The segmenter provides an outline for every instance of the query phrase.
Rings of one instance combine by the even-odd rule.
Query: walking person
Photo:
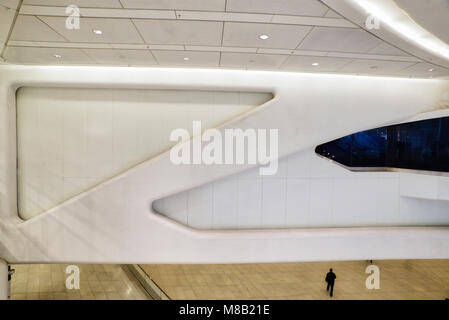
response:
[[[330,297],[334,296],[333,295],[334,283],[335,283],[336,275],[337,274],[333,273],[333,269],[331,267],[330,269],[326,276],[325,280],[327,283],[327,290],[328,292],[330,287]]]

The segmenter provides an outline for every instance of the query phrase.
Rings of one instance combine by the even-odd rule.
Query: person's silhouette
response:
[[[327,290],[328,292],[330,287],[330,297],[334,296],[333,295],[334,284],[335,282],[336,276],[334,272],[333,274],[333,270],[331,267],[330,270],[327,274],[325,280],[327,283]]]

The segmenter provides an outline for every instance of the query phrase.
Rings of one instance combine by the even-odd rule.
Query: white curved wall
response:
[[[7,66],[0,68],[0,224],[1,240],[0,255],[10,262],[131,263],[210,263],[295,261],[432,258],[449,258],[449,227],[428,227],[304,228],[260,230],[194,230],[153,212],[151,205],[154,201],[237,173],[250,167],[244,166],[188,165],[173,166],[167,151],[25,222],[17,217],[15,113],[15,89],[25,86],[141,89],[170,89],[259,92],[273,92],[275,97],[259,108],[218,128],[279,128],[279,156],[283,157],[349,133],[405,120],[417,114],[438,108],[449,90],[449,82],[442,80],[427,80],[231,70],[73,67],[47,67]]]
[[[203,129],[215,127],[262,104],[272,98],[271,94],[261,93],[165,90],[122,90],[100,89],[23,87],[17,93],[18,183],[18,207],[20,218],[29,219],[61,203],[124,171],[169,149],[175,142],[169,141],[170,133],[173,129],[183,128],[192,133],[192,120],[201,120]]]
[[[429,183],[423,184],[428,179],[447,182],[449,178],[444,177],[394,172],[352,172],[333,162],[316,155],[312,148],[287,157],[280,161],[278,174],[271,176],[261,176],[256,168],[190,190],[157,200],[153,204],[154,210],[168,217],[191,227],[201,229],[292,228],[358,227],[401,226],[424,226],[428,225],[449,226],[449,201],[415,200],[402,196],[413,191],[415,195],[425,198],[424,189],[431,193],[434,189],[429,187]],[[449,194],[449,184],[440,183],[440,193]]]

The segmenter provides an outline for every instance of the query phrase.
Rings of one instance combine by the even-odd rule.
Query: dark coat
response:
[[[336,277],[335,273],[334,273],[330,271],[330,272],[327,273],[325,280],[328,283],[334,283],[334,282],[336,278]]]

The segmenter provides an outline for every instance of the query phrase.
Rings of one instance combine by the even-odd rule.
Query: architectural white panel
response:
[[[43,22],[41,20],[34,16],[19,15],[16,20],[10,39],[13,40],[19,40],[42,41],[51,41],[55,42],[58,41],[67,41],[67,39],[58,33]],[[61,28],[65,28],[65,20],[63,19],[62,23]]]
[[[449,2],[444,0],[431,1],[411,0],[394,0],[401,8],[407,12],[414,21],[430,32],[435,35],[443,41],[449,44],[449,35],[447,31],[449,28]]]
[[[206,45],[217,46],[221,44],[221,39],[223,23],[219,22],[201,21],[187,21],[165,20],[143,20],[135,19],[134,23],[145,41],[145,43],[154,44],[169,44],[192,45]]]
[[[144,43],[130,19],[91,18],[80,18],[80,29],[70,29],[66,28],[66,17],[59,17],[41,16],[39,18],[71,42],[117,43]],[[101,30],[102,32],[101,36],[94,33],[93,30]],[[34,39],[38,40],[47,41],[44,39]]]
[[[431,78],[433,77],[444,76],[448,76],[449,74],[449,69],[447,68],[442,67],[427,63],[418,63],[395,73],[399,75],[408,74],[412,74],[418,76]]]
[[[286,182],[286,215],[285,226],[294,225],[307,225],[309,217],[310,195],[310,180],[306,179],[288,179]]]
[[[439,176],[435,175],[430,175],[407,173],[401,173],[400,178],[400,192],[402,196],[413,197],[418,198],[431,199],[435,200],[438,199]]]
[[[231,178],[227,178],[218,182],[213,185],[213,220],[212,224],[214,228],[218,228],[223,229],[228,228],[235,229],[238,224],[238,180]]]
[[[121,0],[121,2],[125,8],[142,9],[162,9],[191,10],[214,11],[223,11],[225,8],[225,0]]]
[[[93,59],[97,62],[101,64],[112,65],[144,65],[148,66],[157,64],[153,56],[149,50],[130,50],[108,49],[84,49],[83,51]]]
[[[71,5],[77,5],[78,7],[95,8],[122,8],[121,3],[120,5],[120,0],[23,0],[23,5],[30,5],[53,6],[61,6],[65,7]]]
[[[323,16],[327,12],[328,8],[316,0],[297,0],[293,1],[289,0],[278,0],[274,1],[270,0],[250,0],[246,1],[238,0],[227,0],[227,11],[246,12],[271,13],[280,14],[290,14],[306,16]]]
[[[153,55],[159,64],[163,66],[169,65],[174,66],[182,66],[211,67],[217,67],[219,64],[220,56],[220,52],[213,52],[191,51],[188,52],[184,51],[175,51],[157,50],[153,50]]]
[[[8,46],[5,51],[5,60],[10,63],[21,64],[39,63],[47,65],[59,65],[63,64],[72,65],[86,65],[93,64],[96,62],[82,51],[83,50],[72,48],[50,48],[28,47],[18,47]]]
[[[1,5],[8,8],[15,9],[13,10],[17,9],[17,8],[19,4],[20,0],[2,0]]]
[[[408,67],[412,66],[415,62],[386,61],[378,60],[368,60],[370,59],[365,60],[359,59],[361,60],[355,60],[347,64],[339,70],[341,71],[339,72],[358,73],[366,74],[389,73],[393,74]]]
[[[282,69],[292,71],[299,71],[322,72],[333,72],[337,71],[347,64],[351,62],[353,59],[343,58],[325,57],[303,56],[289,56],[288,58],[282,66]],[[317,63],[319,65],[313,65]]]
[[[304,50],[330,51],[343,52],[363,53],[373,49],[382,43],[380,40],[364,30],[360,29],[323,27],[315,27],[307,36],[298,48]]]
[[[2,44],[3,45],[6,41],[10,31],[10,29],[14,19],[16,11],[14,9],[7,7],[3,6],[1,2],[0,3],[0,44]]]
[[[311,29],[313,27],[307,26],[284,25],[278,24],[265,24],[249,23],[227,22],[224,24],[223,39],[223,46],[233,46],[269,48],[283,48],[292,49],[296,48],[301,41]],[[260,39],[260,35],[267,35],[270,37],[265,40]]]
[[[383,42],[380,45],[369,51],[369,53],[373,54],[386,55],[406,56],[408,56],[408,54],[401,50],[397,48]]]
[[[239,175],[238,184],[238,201],[237,205],[238,209],[238,220],[237,224],[238,228],[259,228],[263,225],[262,222],[262,179],[244,179],[246,175],[242,174],[243,175]]]
[[[194,225],[200,228],[205,229],[209,229],[213,228],[213,215],[210,213],[213,212],[213,186],[209,184],[192,190],[188,194],[188,224]]]
[[[401,185],[400,186],[400,191],[401,195],[405,197],[427,199],[434,200],[438,200],[449,201],[449,177],[446,175],[436,175],[405,173],[401,173],[400,176]]]
[[[203,129],[214,127],[263,103],[270,99],[271,94],[228,92],[149,90],[112,90],[29,88],[23,88],[18,91],[17,116],[18,137],[19,213],[22,218],[28,219],[126,170],[167,150],[174,142],[169,141],[171,129],[184,128],[191,132],[192,120],[201,120]]]
[[[262,184],[262,227],[269,226],[276,228],[285,226],[286,208],[285,209],[286,199],[286,183],[284,179],[263,179]]]
[[[237,68],[272,68],[272,69],[280,67],[287,58],[287,56],[283,55],[264,54],[248,53],[239,53],[225,52],[221,54],[220,66],[224,67]]]
[[[273,92],[276,97],[260,108],[218,128],[279,128],[279,156],[284,157],[353,132],[406,120],[415,115],[447,105],[448,82],[443,80],[426,80],[252,71],[154,68],[52,67],[2,66],[0,94],[0,178],[1,256],[13,263],[47,262],[96,263],[229,263],[289,261],[442,258],[448,258],[447,246],[449,241],[448,228],[436,222],[444,220],[444,206],[436,205],[431,221],[434,227],[420,223],[416,227],[306,228],[259,230],[195,230],[155,213],[151,205],[156,200],[200,186],[207,188],[207,184],[240,172],[249,166],[226,166],[206,165],[178,166],[171,164],[167,151],[98,186],[71,199],[39,216],[24,222],[17,218],[15,95],[17,87],[28,86],[128,89],[181,89],[188,90]],[[311,200],[329,205],[330,210],[311,206],[311,210],[322,209],[333,220],[332,201],[322,201],[334,195],[333,182],[341,174],[339,170],[332,179],[310,178],[311,182],[326,181],[328,186],[310,185]],[[202,191],[193,198],[208,206],[191,212],[206,227],[214,222],[204,216],[214,205],[205,201],[210,193]],[[257,179],[262,183],[276,179]],[[400,202],[401,213],[406,204]]]
[[[208,201],[213,201],[212,209],[207,215],[203,210],[200,215],[209,222],[205,225],[197,220],[191,221],[184,216],[181,220],[188,221],[187,225],[196,228],[202,228],[206,225],[213,229],[240,228],[270,228],[352,227],[409,226],[439,225],[444,226],[449,225],[449,214],[443,214],[443,208],[449,209],[449,187],[448,178],[434,175],[388,172],[352,172],[333,162],[316,155],[312,149],[293,154],[280,161],[278,172],[272,176],[260,176],[258,170],[250,169],[231,177],[208,184],[215,192]],[[443,201],[440,205],[432,204],[431,214],[427,212],[425,202],[417,209],[411,209],[410,201],[402,199],[404,197]],[[175,220],[180,221],[179,215],[187,213],[184,208],[171,211],[165,210],[159,212]],[[155,201],[156,208],[161,200],[165,205],[172,202],[176,203],[180,195],[190,194],[190,190]],[[238,222],[234,218],[236,197],[241,199],[238,203]],[[235,188],[238,181],[240,188]],[[200,191],[196,188],[195,195]]]

